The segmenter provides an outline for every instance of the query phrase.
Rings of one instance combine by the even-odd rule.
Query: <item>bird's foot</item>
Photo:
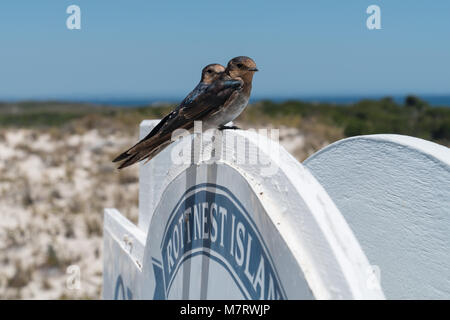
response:
[[[225,130],[235,130],[240,129],[239,127],[232,125],[234,126],[227,126],[223,125],[218,128],[220,131]]]

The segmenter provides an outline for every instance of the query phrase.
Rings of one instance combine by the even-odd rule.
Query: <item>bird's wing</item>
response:
[[[139,146],[144,146],[145,142],[149,140],[162,132],[167,130],[168,127],[172,127],[175,118],[178,114],[180,108],[184,105],[191,103],[194,98],[199,95],[206,90],[207,86],[203,83],[199,83],[194,90],[190,92],[186,98],[173,110],[162,119],[160,121],[147,135],[132,147],[115,158],[112,162],[118,162],[130,157],[133,153],[134,149]],[[164,130],[161,129],[164,128]]]
[[[171,139],[172,133],[177,129],[184,129],[188,130],[193,127],[193,122],[202,118],[209,113],[214,111],[220,108],[234,92],[242,86],[242,80],[223,80],[219,79],[209,85],[201,83],[181,102],[179,106],[161,120],[155,128],[144,138],[134,146],[117,157],[112,161],[115,162],[127,159],[119,168],[123,168],[152,155],[153,149],[164,143]]]
[[[201,94],[197,95],[191,100],[180,108],[180,114],[184,116],[186,119],[195,120],[201,119],[205,115],[222,107],[232,94],[243,85],[243,80],[220,80],[220,79],[207,86]]]
[[[201,82],[196,86],[196,88],[190,92],[178,106],[161,120],[151,131],[147,136],[142,139],[145,140],[149,138],[150,138],[159,132],[163,127],[167,127],[168,124],[177,116],[179,109],[183,106],[187,105],[192,104],[193,100],[201,94],[206,91],[208,85]]]
[[[180,128],[188,130],[193,127],[193,122],[196,120],[200,120],[212,112],[221,108],[236,90],[242,86],[242,80],[218,80],[207,86],[203,86],[191,96],[185,99],[174,112],[175,113],[161,128],[160,133],[161,135],[170,134],[175,130]]]

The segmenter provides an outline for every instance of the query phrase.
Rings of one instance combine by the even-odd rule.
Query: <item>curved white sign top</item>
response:
[[[161,299],[383,299],[383,294],[379,286],[373,284],[372,268],[349,227],[327,193],[309,172],[277,143],[261,134],[245,131],[225,131],[221,139],[214,142],[203,140],[200,153],[191,155],[195,163],[173,164],[173,155],[191,149],[193,139],[184,139],[172,145],[147,164],[141,166],[140,179],[140,209],[139,226],[134,226],[115,210],[107,210],[105,217],[105,255],[104,298]],[[142,135],[149,131],[152,123],[144,122]],[[242,161],[242,154],[259,161]],[[243,141],[243,149],[235,144],[229,141]]]

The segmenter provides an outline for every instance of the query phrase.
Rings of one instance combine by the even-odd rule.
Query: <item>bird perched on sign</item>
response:
[[[207,129],[216,127],[220,129],[225,129],[229,128],[234,129],[237,127],[228,127],[224,125],[237,118],[247,105],[250,97],[252,86],[253,75],[258,70],[255,63],[251,58],[244,56],[240,56],[230,60],[228,63],[226,68],[219,78],[219,80],[224,79],[242,80],[242,87],[234,90],[224,104],[219,106],[212,106],[207,116],[202,119],[204,123],[203,127]]]
[[[203,69],[200,83],[196,87],[178,106],[158,123],[149,134],[135,145],[115,158],[113,162],[123,161],[119,168],[124,168],[144,159],[150,160],[172,142],[172,133],[178,129],[191,130],[194,126],[194,121],[202,121],[202,129],[219,128],[220,130],[227,129],[236,129],[236,127],[228,127],[224,125],[235,119],[247,105],[250,97],[254,72],[258,71],[255,62],[249,57],[242,56],[231,59],[225,68],[218,64],[210,64]]]

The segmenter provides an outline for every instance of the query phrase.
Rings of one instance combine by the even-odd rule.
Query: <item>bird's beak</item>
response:
[[[249,71],[251,71],[255,72],[259,71],[256,67],[254,68],[250,68]]]

